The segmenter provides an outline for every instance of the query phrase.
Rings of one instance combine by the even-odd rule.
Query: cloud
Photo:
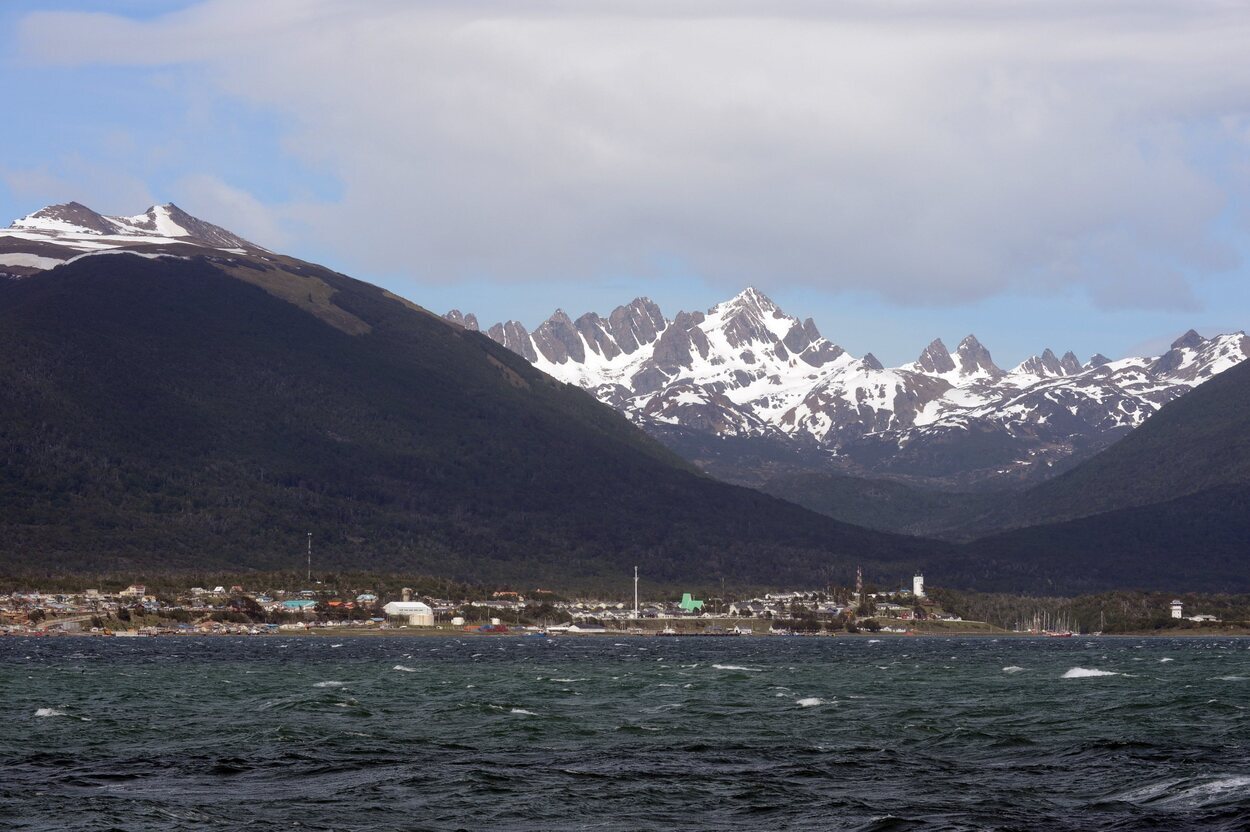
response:
[[[566,279],[687,272],[725,284],[814,285],[827,290],[870,290],[903,304],[959,303],[1010,291],[1050,293],[1078,287],[1104,308],[1193,306],[1193,281],[1239,264],[1222,231],[1247,179],[1228,170],[1250,146],[1250,16],[1237,5],[1205,0],[1019,3],[974,0],[922,7],[906,2],[547,2],[522,10],[503,2],[372,3],[214,0],[144,22],[100,14],[38,13],[23,19],[19,42],[24,59],[56,65],[194,66],[219,93],[282,114],[286,150],[341,181],[342,198],[284,207],[319,240],[336,239],[342,261],[430,281]],[[265,208],[217,188],[217,203],[264,225]]]
[[[250,241],[274,250],[280,250],[290,242],[290,236],[284,229],[280,211],[264,204],[250,193],[229,185],[216,177],[204,173],[182,177],[173,187],[182,208],[197,216],[220,218],[230,226],[230,230]]]
[[[18,167],[0,163],[0,179],[15,196],[22,199],[41,199],[50,202],[80,201],[108,214],[132,215],[156,202],[146,183],[141,179],[100,161],[76,154],[56,159],[54,166]],[[0,217],[0,225],[7,225],[7,219]],[[31,211],[41,206],[35,205]]]

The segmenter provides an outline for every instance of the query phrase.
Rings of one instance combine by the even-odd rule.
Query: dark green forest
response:
[[[655,582],[696,579],[761,584],[846,580],[857,564],[891,574],[946,553],[942,545],[869,531],[830,520],[780,500],[704,477],[582,390],[557,382],[484,336],[457,328],[373,286],[297,261],[224,265],[206,260],[145,260],[125,255],[89,258],[39,276],[0,283],[0,568],[9,573],[120,572],[135,569],[286,569],[302,564],[307,531],[314,534],[317,562],[325,568],[416,571],[455,579],[579,584],[628,573],[638,563]]]

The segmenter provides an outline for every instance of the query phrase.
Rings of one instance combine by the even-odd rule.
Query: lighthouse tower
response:
[[[922,573],[918,572],[913,576],[913,585],[912,592],[914,597],[918,599],[926,598],[924,586],[924,577]]]

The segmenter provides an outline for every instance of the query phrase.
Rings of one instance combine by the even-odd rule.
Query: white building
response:
[[[393,601],[386,604],[382,609],[388,618],[401,619],[410,626],[434,626],[434,613],[431,607],[421,601]]]
[[[913,577],[912,593],[915,598],[921,599],[926,598],[924,586],[924,575],[918,572]]]
[[[1180,600],[1173,600],[1171,603],[1171,617],[1174,619],[1181,619],[1184,617],[1183,608],[1183,602]]]

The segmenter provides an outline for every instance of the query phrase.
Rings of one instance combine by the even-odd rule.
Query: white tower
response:
[[[924,581],[924,577],[922,573],[918,572],[913,576],[913,587],[912,591],[915,598],[920,599],[925,598]]]
[[[633,611],[635,620],[639,617],[638,584],[639,579],[637,566],[635,566],[634,573],[634,607]]]
[[[1171,609],[1171,617],[1174,619],[1179,619],[1183,618],[1183,602],[1180,600],[1173,600],[1170,605]]]

